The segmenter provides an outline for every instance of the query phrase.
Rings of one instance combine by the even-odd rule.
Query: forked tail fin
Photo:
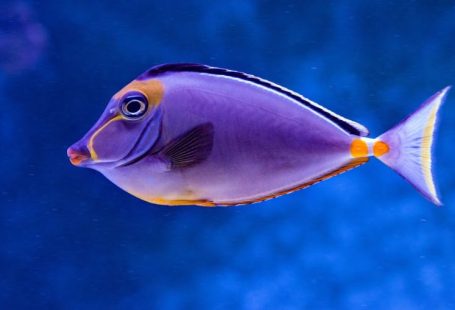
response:
[[[397,125],[377,138],[375,143],[373,152],[376,157],[399,174],[409,182],[428,199],[437,205],[442,205],[438,195],[433,177],[432,166],[432,150],[434,135],[438,120],[438,112],[451,86],[449,86],[436,93],[422,104],[419,109],[406,118]]]

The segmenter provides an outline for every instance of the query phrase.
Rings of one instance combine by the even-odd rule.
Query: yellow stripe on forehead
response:
[[[158,105],[163,97],[164,93],[164,86],[162,82],[158,80],[154,79],[140,81],[139,80],[135,80],[130,83],[123,88],[112,97],[117,100],[122,98],[126,94],[131,91],[138,91],[145,95],[151,105]]]

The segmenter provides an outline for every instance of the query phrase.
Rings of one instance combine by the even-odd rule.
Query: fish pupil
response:
[[[143,105],[143,103],[138,100],[133,100],[129,102],[128,101],[127,107],[127,111],[132,114],[135,114],[140,112]]]

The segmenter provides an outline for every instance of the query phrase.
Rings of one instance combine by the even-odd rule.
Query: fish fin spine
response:
[[[375,156],[381,161],[395,171],[410,183],[429,200],[437,205],[442,205],[435,185],[433,169],[433,159],[432,152],[434,145],[434,138],[437,126],[439,110],[445,99],[450,87],[446,87],[428,99],[413,113],[397,125],[377,138],[373,147]]]

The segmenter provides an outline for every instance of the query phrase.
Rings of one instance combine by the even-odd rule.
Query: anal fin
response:
[[[300,190],[311,186],[315,184],[345,172],[357,167],[369,161],[369,157],[360,157],[358,158],[353,158],[347,163],[341,166],[336,169],[322,175],[314,179],[290,188],[283,190],[264,196],[254,199],[247,200],[235,202],[227,202],[229,201],[221,202],[215,202],[216,205],[225,206],[232,206],[248,204],[260,202],[274,198]]]

